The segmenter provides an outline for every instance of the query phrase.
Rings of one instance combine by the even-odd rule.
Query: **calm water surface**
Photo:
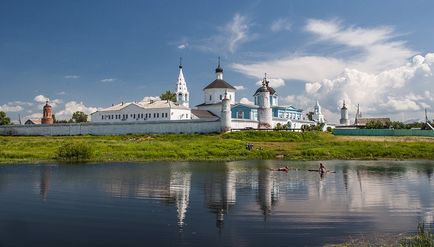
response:
[[[258,246],[315,246],[327,243],[336,243],[360,236],[368,237],[380,233],[399,233],[416,231],[417,222],[433,223],[434,217],[434,161],[393,162],[389,161],[327,161],[326,166],[335,172],[320,178],[319,173],[306,171],[317,168],[317,162],[251,161],[237,162],[173,163],[60,165],[0,165],[0,246]],[[292,169],[288,173],[269,170],[288,164]]]

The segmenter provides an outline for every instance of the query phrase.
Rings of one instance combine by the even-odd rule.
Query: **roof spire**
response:
[[[182,57],[180,57],[180,59],[179,68],[182,69],[183,68],[182,63]]]
[[[217,73],[223,73],[223,69],[221,68],[220,61],[220,55],[218,58],[218,65],[215,71]]]

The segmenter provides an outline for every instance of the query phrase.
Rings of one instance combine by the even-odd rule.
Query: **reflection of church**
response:
[[[135,183],[131,181],[124,181],[121,177],[117,177],[122,174],[116,174],[109,184],[105,184],[105,190],[113,196],[122,198],[125,197],[141,199],[153,199],[175,204],[177,212],[177,224],[181,229],[183,228],[189,204],[191,183],[191,172],[183,172],[177,171],[175,168],[156,176],[144,175]]]
[[[219,228],[223,227],[225,214],[229,211],[231,207],[235,205],[236,201],[236,177],[237,175],[235,171],[230,169],[228,164],[224,173],[217,173],[211,174],[211,177],[207,181],[205,185],[205,194],[207,207],[216,215],[216,226]]]

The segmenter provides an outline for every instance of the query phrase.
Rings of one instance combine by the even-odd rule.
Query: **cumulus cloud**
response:
[[[83,112],[88,115],[98,110],[97,109],[96,107],[91,107],[87,106],[82,102],[70,101],[65,104],[64,109],[56,113],[56,118],[59,119],[63,119],[67,120],[71,118],[73,113],[77,111],[79,111]]]
[[[76,75],[65,75],[64,78],[67,79],[77,79],[81,77],[77,75]]]
[[[253,105],[254,103],[247,98],[244,97],[240,99],[240,103],[249,105]]]
[[[369,73],[360,71],[356,69],[345,69],[342,74],[332,79],[325,79],[315,82],[305,83],[305,94],[308,99],[309,104],[313,105],[314,99],[318,98],[323,107],[336,115],[329,118],[337,120],[340,106],[344,99],[350,111],[355,112],[358,103],[365,116],[384,116],[407,119],[411,117],[416,117],[421,115],[424,108],[431,108],[434,104],[434,98],[431,92],[434,92],[433,76],[434,66],[434,53],[429,53],[424,56],[419,55],[415,56],[404,65],[377,73]]]
[[[14,105],[9,103],[7,104],[0,105],[0,111],[7,112],[19,112],[23,110],[23,107],[19,105]]]
[[[101,79],[100,82],[107,83],[111,82],[115,82],[117,80],[114,78],[103,78],[105,79]]]
[[[60,99],[55,99],[51,100],[47,97],[43,95],[38,95],[34,97],[34,101],[35,101],[41,106],[45,104],[48,100],[49,103],[53,108],[58,106],[60,104],[64,102]]]
[[[269,81],[269,86],[274,87],[272,88],[276,88],[281,87],[285,85],[285,81],[283,79],[279,78],[267,78],[267,81]],[[262,84],[262,80],[256,82],[256,85],[261,86]]]
[[[23,118],[24,119],[40,119],[44,116],[43,115],[42,113],[35,113],[28,115]]]
[[[283,18],[281,18],[274,21],[273,22],[270,27],[271,31],[275,32],[286,31],[290,31],[292,27],[292,23],[287,19]]]
[[[148,102],[152,100],[157,101],[155,100],[160,100],[160,97],[158,96],[145,96],[142,100],[142,102]]]
[[[235,86],[236,90],[245,90],[245,87],[242,85],[235,85],[234,88]]]
[[[49,98],[43,95],[38,95],[34,97],[34,100],[38,103],[46,103],[46,101],[49,101]]]

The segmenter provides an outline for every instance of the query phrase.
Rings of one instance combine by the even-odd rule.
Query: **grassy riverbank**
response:
[[[0,137],[0,163],[12,163],[31,162],[31,163],[56,161],[58,148],[66,143],[84,143],[91,147],[92,153],[90,161],[102,162],[119,161],[175,160],[233,160],[256,159],[274,159],[279,156],[289,160],[316,160],[339,159],[434,159],[434,138],[417,137],[413,138],[407,137],[376,138],[372,137],[363,138],[359,137],[337,137],[328,133],[312,132],[299,133],[270,131],[271,132],[243,131],[223,134],[193,135],[187,134],[145,135],[105,136],[44,137]],[[245,143],[253,143],[253,151],[248,151],[245,147]]]

